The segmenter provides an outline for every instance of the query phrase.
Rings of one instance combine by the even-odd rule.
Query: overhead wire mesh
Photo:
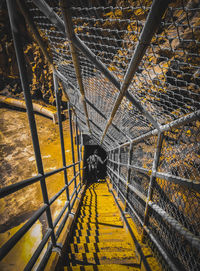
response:
[[[200,6],[199,1],[179,0],[170,3],[139,65],[129,86],[128,91],[157,122],[164,136],[160,153],[156,158],[156,145],[160,135],[158,130],[142,110],[134,105],[127,96],[123,98],[103,141],[103,147],[109,152],[108,171],[110,178],[122,201],[127,203],[127,209],[134,218],[141,232],[147,214],[148,219],[145,225],[161,243],[167,253],[175,264],[185,270],[199,270],[199,250],[194,243],[199,241],[200,214],[199,205],[200,170],[199,145],[200,120],[184,122],[182,126],[162,130],[164,126],[193,113],[199,116],[200,102],[200,22],[199,18]],[[135,49],[138,44],[152,5],[152,1],[139,0],[135,1],[110,0],[106,1],[75,0],[70,2],[70,9],[75,35],[96,55],[96,60],[102,63],[107,71],[111,73],[115,81],[122,85]],[[76,48],[80,64],[81,73],[92,135],[96,142],[100,145],[103,133],[120,91],[96,66],[85,54]],[[70,43],[65,34],[54,25],[32,2],[28,1],[31,13],[43,37],[47,39],[56,68],[65,78],[64,87],[75,110],[81,130],[89,133],[83,108],[82,99],[70,50]],[[50,0],[45,1],[62,20],[62,13],[58,1]],[[131,140],[133,144],[130,157],[129,150]],[[146,212],[148,204],[152,207],[150,212]],[[181,225],[185,229],[180,233],[178,229]],[[145,140],[141,137],[149,133]],[[150,189],[153,194],[149,197]],[[154,163],[158,158],[158,164]]]

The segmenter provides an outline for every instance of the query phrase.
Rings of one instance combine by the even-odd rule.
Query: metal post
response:
[[[69,1],[63,0],[61,0],[60,3],[61,8],[64,20],[65,28],[70,44],[70,48],[73,62],[75,70],[78,83],[80,92],[81,94],[84,111],[88,128],[90,133],[91,133],[90,125],[89,120],[88,112],[86,103],[85,98],[85,93],[82,78],[81,71],[78,54],[75,47],[72,42],[72,38],[74,34],[73,25],[69,7]]]
[[[76,192],[76,197],[77,195],[77,189],[76,174],[76,169],[74,164],[75,164],[74,148],[73,135],[73,130],[72,117],[72,113],[69,102],[68,104],[68,110],[69,118],[70,130],[71,146],[72,158],[73,166],[74,180],[74,184]]]
[[[31,133],[35,156],[37,166],[38,174],[44,175],[43,165],[42,160],[40,149],[39,142],[36,125],[34,115],[31,95],[29,87],[28,77],[27,73],[26,66],[23,49],[23,45],[21,41],[21,37],[19,29],[20,29],[16,15],[17,8],[16,1],[12,0],[7,0],[7,4],[10,22],[14,43],[17,60],[20,76],[22,87],[24,94],[26,104],[27,112],[29,123]],[[56,241],[52,220],[50,208],[45,179],[44,177],[40,181],[44,203],[48,205],[46,212],[47,216],[48,224],[49,228],[52,229],[51,238],[52,242],[55,247]]]
[[[121,166],[120,167],[121,157],[121,149],[119,146],[118,153],[118,176],[120,176],[120,172]],[[119,184],[120,180],[118,177],[117,184],[117,197],[119,197]]]
[[[110,152],[111,160],[114,160],[114,150]],[[114,174],[110,174],[112,175],[111,183],[112,181],[112,186],[114,186],[113,175]],[[110,166],[111,166],[111,165],[110,164]],[[112,172],[111,171],[111,173],[112,173]]]
[[[67,185],[66,190],[67,199],[68,201],[70,200],[69,195],[68,179],[67,175],[66,164],[65,147],[64,144],[63,127],[62,123],[61,108],[60,98],[59,94],[58,85],[58,79],[55,73],[56,72],[53,72],[53,76],[54,86],[56,101],[57,112],[59,128],[60,139],[61,147],[62,157],[63,167],[65,167],[64,172],[64,176],[65,184]],[[70,203],[68,206],[69,210],[70,208]]]
[[[163,138],[163,133],[159,133],[157,141],[157,147],[155,152],[153,164],[152,169],[152,173],[150,179],[149,185],[147,198],[145,210],[144,217],[144,221],[143,226],[145,226],[148,224],[149,218],[149,201],[153,200],[152,199],[154,186],[156,178],[154,177],[154,173],[156,172],[158,167],[161,150],[162,146]],[[142,234],[142,242],[144,242],[145,238],[145,233],[146,233],[145,229],[143,229]]]
[[[77,116],[76,118],[75,126],[76,134],[76,138],[77,150],[77,154],[79,165],[78,164],[79,168],[79,182],[81,183],[80,167],[80,157],[79,146],[80,134],[78,134],[78,129]]]
[[[131,165],[132,156],[133,150],[132,152],[133,146],[133,144],[130,144],[129,148],[128,161],[128,166],[127,164],[128,169],[127,178],[126,193],[125,198],[126,198],[125,205],[125,212],[127,212],[127,204],[129,191],[128,184],[130,183],[131,169],[130,165]]]

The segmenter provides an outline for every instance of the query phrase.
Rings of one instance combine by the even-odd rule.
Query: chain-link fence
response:
[[[199,139],[200,131],[200,22],[199,18],[200,4],[198,0],[156,1],[138,0],[134,1],[126,0],[76,0],[70,1],[38,0],[27,0],[26,4],[35,24],[38,28],[41,36],[46,40],[57,77],[62,81],[64,89],[75,111],[81,131],[87,133],[109,152],[108,174],[120,198],[126,205],[126,210],[130,212],[144,238],[148,237],[165,260],[166,268],[174,270],[200,270],[200,241],[199,237],[200,217],[199,203],[200,195],[200,143]]]

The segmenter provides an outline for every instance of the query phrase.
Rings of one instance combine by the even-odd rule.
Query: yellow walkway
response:
[[[122,270],[141,270],[140,260],[133,241],[124,221],[121,217],[121,214],[115,202],[113,195],[109,192],[107,182],[101,181],[100,182],[92,184],[88,187],[84,196],[79,215],[78,215],[75,227],[70,241],[69,248],[64,257],[64,270],[103,270],[107,271]],[[63,270],[63,266],[62,268],[58,270]]]

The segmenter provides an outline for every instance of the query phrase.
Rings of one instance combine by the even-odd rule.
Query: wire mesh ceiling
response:
[[[161,21],[129,85],[128,91],[138,102],[159,126],[169,123],[195,111],[199,110],[200,106],[199,77],[200,59],[200,26],[198,18],[199,5],[194,1],[178,1],[170,4]],[[132,57],[139,41],[153,1],[76,1],[69,2],[70,15],[72,19],[74,35],[81,40],[95,56],[98,61],[102,63],[107,71],[111,73],[115,80],[122,86]],[[78,57],[88,114],[92,134],[100,144],[100,142],[105,128],[119,94],[119,90],[98,68],[84,53],[77,49]],[[79,119],[79,123],[83,130],[89,132],[84,115],[84,110],[81,98],[79,85],[76,78],[76,74],[70,50],[70,41],[63,30],[52,23],[51,17],[47,18],[35,5],[31,6],[33,1],[28,1],[31,13],[42,34],[47,38],[56,68],[65,78],[65,90],[68,94],[70,101],[74,106]],[[105,147],[109,149],[157,128],[126,96],[122,101],[107,131],[104,143]],[[46,2],[64,24],[61,9],[58,1],[46,1]],[[103,113],[103,118],[96,109]],[[90,107],[90,103],[96,107]]]

